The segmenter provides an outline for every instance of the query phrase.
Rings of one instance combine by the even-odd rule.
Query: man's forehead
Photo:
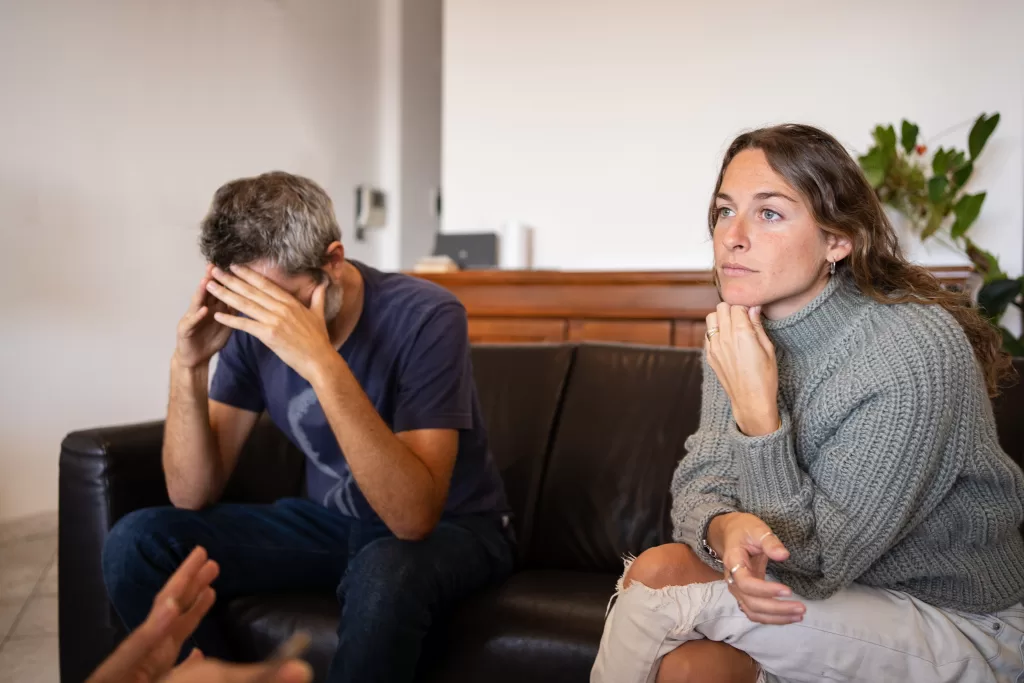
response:
[[[290,292],[295,293],[303,289],[312,280],[307,276],[300,275],[288,276],[281,267],[268,261],[258,261],[248,265],[252,270],[270,280],[283,289]]]

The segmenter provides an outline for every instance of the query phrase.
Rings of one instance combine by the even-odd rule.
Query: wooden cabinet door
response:
[[[468,322],[469,341],[474,344],[503,343],[527,343],[560,342],[566,340],[566,321],[562,319],[524,318],[470,318]]]
[[[611,320],[575,319],[569,321],[568,332],[568,339],[574,341],[596,341],[617,342],[664,346],[672,345],[672,325],[670,321],[636,320]]]
[[[674,324],[673,346],[685,348],[698,348],[703,346],[706,327],[705,320],[676,320]]]

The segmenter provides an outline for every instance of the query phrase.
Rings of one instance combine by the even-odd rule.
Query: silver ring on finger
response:
[[[743,567],[742,563],[738,563],[727,571],[726,581],[728,585],[733,585],[735,582],[734,573],[739,569]]]
[[[761,542],[765,539],[770,536],[775,536],[774,532],[770,531],[768,531],[759,538],[759,542]]]

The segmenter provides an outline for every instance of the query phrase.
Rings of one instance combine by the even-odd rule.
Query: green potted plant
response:
[[[1024,310],[1024,276],[1012,280],[1002,270],[995,255],[979,247],[967,234],[978,217],[986,197],[986,192],[968,193],[965,188],[974,171],[976,161],[999,122],[999,113],[988,115],[982,113],[974,123],[969,134],[967,151],[940,147],[928,156],[928,146],[919,143],[919,127],[906,120],[902,120],[898,136],[894,126],[878,126],[873,130],[874,145],[857,160],[880,200],[906,217],[911,229],[922,240],[937,239],[962,252],[971,262],[983,282],[977,296],[979,307],[1001,331],[1006,352],[1024,357],[1024,333],[1018,338],[1000,324],[1005,313],[1012,305]]]

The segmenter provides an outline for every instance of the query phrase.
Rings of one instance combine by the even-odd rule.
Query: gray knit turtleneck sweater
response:
[[[825,599],[853,582],[905,592],[935,606],[979,613],[996,612],[1024,598],[1024,541],[1019,530],[1024,516],[1024,475],[1000,448],[985,383],[969,342],[955,319],[937,305],[878,303],[864,296],[848,278],[836,275],[818,297],[795,315],[763,324],[778,351],[780,430],[753,439],[739,432],[732,417],[730,403],[713,371],[705,361],[700,427],[686,442],[687,455],[680,463],[672,481],[674,538],[691,546],[709,565],[720,567],[700,546],[712,516],[733,511],[751,512],[767,523],[791,552],[788,561],[770,564],[769,571],[805,599]]]

